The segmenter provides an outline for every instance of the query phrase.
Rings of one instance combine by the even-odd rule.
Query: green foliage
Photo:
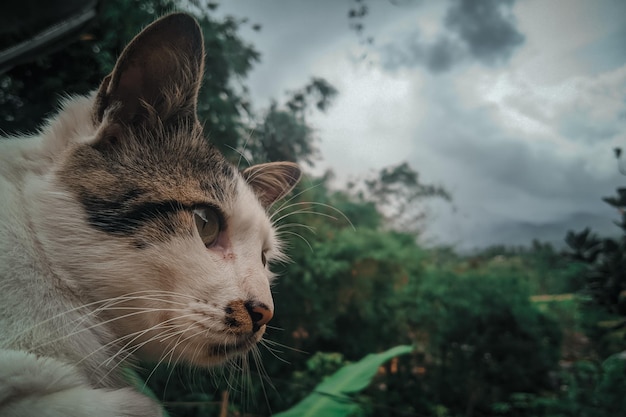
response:
[[[319,383],[326,377],[333,374],[343,367],[349,364],[341,353],[335,352],[323,352],[319,351],[312,354],[306,361],[304,368],[293,372],[289,378],[289,389],[281,390],[280,394],[284,404],[295,404],[303,399],[312,392]]]
[[[571,249],[570,256],[575,260],[585,265],[587,269],[584,275],[584,293],[592,297],[593,302],[603,307],[612,313],[622,316],[626,316],[626,232],[626,193],[626,188],[617,188],[617,196],[602,198],[605,202],[613,207],[622,214],[621,222],[616,224],[623,230],[620,238],[600,238],[588,228],[578,233],[571,231],[567,234],[566,241]]]
[[[493,409],[496,416],[532,416],[563,417],[606,417],[622,415],[626,405],[626,400],[623,394],[626,387],[626,361],[622,355],[613,355],[600,364],[582,360],[574,363],[560,372],[560,389],[550,396],[539,396],[535,394],[519,393],[512,395],[508,402],[494,404]]]
[[[626,260],[626,229],[626,189],[618,187],[616,196],[602,199],[622,214],[621,222],[617,223],[622,231],[621,236],[613,238],[601,238],[587,228],[580,232],[569,231],[565,240],[570,248],[570,258],[584,267],[581,277],[580,293],[586,297],[584,326],[587,334],[595,341],[594,346],[595,353],[602,359],[614,353],[623,351],[626,337]],[[616,151],[616,155],[619,159],[621,153]]]
[[[368,355],[357,363],[345,366],[333,375],[327,378],[314,389],[312,393],[294,407],[286,411],[276,414],[277,417],[340,416],[346,416],[353,415],[359,408],[358,404],[352,401],[350,394],[357,393],[367,387],[383,363],[394,357],[411,352],[412,346],[398,346],[381,353]]]
[[[623,354],[616,354],[606,359],[601,366],[601,376],[595,388],[593,397],[595,406],[599,408],[604,415],[617,415],[626,410],[626,396],[623,395],[626,391],[626,361]]]
[[[615,314],[626,316],[626,234],[619,240],[611,238],[600,238],[589,230],[589,228],[577,233],[569,231],[566,240],[572,251],[571,255],[573,259],[586,265],[587,269],[584,278],[584,292],[593,298],[594,302]],[[626,200],[622,203],[626,205]],[[625,227],[625,223],[620,227]]]
[[[562,258],[548,247],[537,244],[533,251],[519,255],[484,257],[477,263],[442,250],[426,251],[416,244],[413,235],[380,229],[382,217],[377,205],[341,192],[331,192],[323,181],[316,187],[302,189],[288,222],[305,222],[316,227],[316,235],[305,234],[310,246],[298,239],[292,240],[290,251],[293,262],[285,267],[275,288],[277,311],[276,326],[286,331],[278,333],[270,331],[267,337],[284,345],[307,351],[341,352],[350,360],[397,343],[415,342],[420,349],[419,354],[400,359],[394,373],[389,369],[376,385],[386,389],[370,388],[364,400],[375,415],[400,415],[407,413],[458,415],[488,413],[495,402],[506,402],[516,391],[536,395],[553,388],[550,375],[556,371],[560,352],[561,330],[553,319],[555,312],[546,313],[530,300],[531,288],[558,290],[565,288],[559,282],[545,286],[556,275],[569,282],[571,273],[558,276]],[[283,375],[290,369],[296,369],[294,375],[311,375],[301,355],[284,352],[290,366],[265,362],[270,375]],[[330,209],[306,201],[332,205],[352,214],[356,231],[341,219],[335,222],[325,216],[337,215]],[[323,216],[310,216],[310,210],[317,210]],[[293,392],[291,387],[283,386],[281,392]]]
[[[278,328],[303,329],[302,338],[296,338],[288,335],[279,342],[308,351],[312,349],[342,352],[348,359],[355,359],[373,350],[384,349],[390,345],[408,341],[408,332],[402,306],[413,301],[408,297],[412,287],[420,272],[419,251],[410,236],[360,228],[355,231],[350,229],[317,231],[320,238],[310,241],[312,251],[305,247],[291,252],[293,261],[281,273],[281,279],[275,286],[275,298],[281,312],[276,318]],[[392,315],[397,315],[396,320],[388,320]],[[345,338],[337,338],[342,334],[350,334]]]
[[[6,133],[23,132],[33,132],[49,112],[56,107],[61,94],[85,94],[97,87],[105,75],[112,69],[116,55],[120,53],[127,42],[137,33],[137,29],[149,23],[175,6],[174,2],[166,0],[158,1],[111,0],[103,3],[100,12],[90,28],[68,47],[39,58],[33,62],[15,67],[5,74],[0,75],[0,132]]]
[[[519,275],[528,284],[531,294],[563,294],[577,291],[581,284],[580,274],[584,268],[579,262],[574,262],[561,252],[555,250],[551,244],[533,241],[530,247],[515,247],[495,246],[489,247],[470,257],[465,262],[466,268],[487,271],[495,273],[513,273]]]
[[[557,366],[561,336],[558,325],[542,313],[530,302],[527,285],[515,275],[491,275],[467,271],[461,275],[443,271],[432,271],[424,280],[420,288],[420,307],[413,317],[418,340],[424,348],[426,370],[421,382],[435,405],[442,405],[454,415],[469,415],[486,412],[492,403],[505,399],[515,392],[538,392],[549,387],[549,375]]]

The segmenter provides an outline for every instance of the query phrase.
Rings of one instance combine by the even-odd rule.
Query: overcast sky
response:
[[[260,33],[245,29],[242,33],[263,55],[247,82],[257,109],[266,105],[271,97],[282,98],[286,90],[302,87],[313,76],[323,77],[339,90],[339,95],[327,114],[314,115],[311,120],[321,140],[322,160],[316,164],[316,173],[331,168],[340,180],[357,177],[390,165],[408,161],[420,174],[423,181],[443,185],[453,194],[455,208],[437,205],[426,228],[428,243],[451,244],[462,250],[493,244],[527,244],[534,238],[561,244],[567,230],[590,226],[602,234],[619,233],[613,222],[620,216],[600,199],[613,194],[616,187],[626,185],[626,177],[619,175],[612,150],[616,146],[626,147],[626,0],[449,0],[445,1],[369,0],[370,12],[363,21],[365,37],[374,37],[374,45],[364,46],[349,28],[348,11],[355,3],[348,0],[297,1],[275,0],[241,0],[224,2],[219,12],[247,18],[262,25]]]

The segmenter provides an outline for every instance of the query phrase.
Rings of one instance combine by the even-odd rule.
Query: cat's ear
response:
[[[258,164],[249,167],[242,172],[243,177],[253,190],[264,208],[268,208],[275,202],[283,197],[293,189],[300,179],[301,175],[301,170],[297,164],[289,162],[274,162],[272,163]]]
[[[149,25],[129,43],[120,56],[112,72],[103,80],[96,97],[93,116],[97,123],[101,123],[106,113],[111,121],[127,125],[149,121],[153,116],[157,116],[164,122],[172,118],[191,118],[195,120],[197,96],[203,73],[204,52],[202,32],[195,20],[187,14],[175,13],[164,17]]]

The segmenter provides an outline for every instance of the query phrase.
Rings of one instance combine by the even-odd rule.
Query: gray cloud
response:
[[[624,65],[624,13],[617,13],[614,0],[599,1],[584,9],[600,14],[594,18],[611,28],[606,38],[590,37],[594,42],[575,52],[549,50],[554,59],[545,63],[555,67],[574,65],[566,79],[552,78],[553,85],[536,85],[524,79],[506,78],[512,85],[512,94],[499,104],[533,125],[507,125],[498,107],[472,95],[467,85],[477,81],[461,67],[472,62],[490,66],[506,63],[524,40],[512,16],[514,0],[450,0],[427,7],[422,1],[396,7],[389,2],[370,2],[372,10],[364,25],[377,41],[385,37],[394,41],[381,47],[387,68],[424,68],[428,71],[408,71],[392,76],[375,68],[371,81],[352,85],[348,80],[363,76],[363,68],[352,72],[340,63],[339,47],[350,57],[356,40],[345,19],[346,3],[333,1],[309,2],[266,0],[224,3],[224,11],[251,18],[265,27],[261,32],[244,32],[263,54],[263,60],[249,79],[254,94],[261,98],[279,95],[285,89],[299,87],[312,75],[324,75],[340,89],[340,97],[321,126],[325,162],[339,174],[356,175],[383,165],[409,160],[427,182],[442,184],[453,193],[456,212],[447,205],[438,206],[425,229],[435,243],[457,243],[462,250],[498,243],[527,245],[533,237],[561,244],[567,230],[590,226],[601,234],[620,233],[612,222],[620,216],[600,198],[611,195],[625,180],[617,171],[611,149],[626,132],[624,98],[626,69],[616,70]],[[407,17],[433,12],[441,16],[434,33],[404,27]],[[569,19],[569,25],[580,23],[535,1],[525,4],[556,22]],[[528,37],[541,50],[545,35],[529,32]],[[483,74],[496,78],[504,73],[490,69]],[[566,36],[571,26],[565,25],[555,33]],[[387,76],[394,79],[383,89],[380,81]],[[578,60],[560,61],[569,52]],[[381,94],[379,99],[370,93],[369,85]],[[570,6],[574,9],[588,3],[581,0]],[[576,100],[568,96],[576,90]],[[413,85],[410,76],[420,80]]]
[[[622,126],[613,120],[608,121],[604,124],[600,124],[588,118],[587,114],[581,112],[564,115],[558,122],[559,132],[567,138],[588,143],[590,144],[599,141],[607,141],[624,131]],[[623,120],[621,125],[626,125]]]
[[[486,64],[493,64],[509,58],[514,49],[524,41],[524,36],[517,31],[511,10],[515,0],[453,0],[453,6],[448,10],[445,20],[445,26],[454,33],[458,35],[468,49],[471,56]]]
[[[400,45],[396,44],[386,44],[383,50],[384,66],[388,69],[409,66],[423,65],[432,72],[444,72],[460,62],[466,57],[466,51],[458,42],[446,36],[440,36],[435,42],[430,42],[420,39],[420,34],[416,32]]]
[[[513,86],[520,91],[505,99],[506,106],[522,115],[543,125],[552,127],[564,138],[573,143],[578,143],[588,146],[602,142],[609,143],[623,137],[626,130],[626,84],[626,66],[591,77],[574,77],[552,86],[536,89],[524,82],[512,81]]]
[[[404,66],[411,67],[422,65],[432,72],[443,72],[468,59],[474,60],[486,65],[494,65],[507,61],[515,49],[524,42],[524,36],[517,30],[511,10],[515,0],[485,0],[481,1],[469,0],[452,0],[442,24],[446,31],[442,33],[433,41],[423,40],[420,31],[416,30],[401,43],[394,42],[385,44],[382,48],[383,61],[385,68],[392,69]]]
[[[620,216],[611,207],[601,201],[601,197],[613,195],[616,187],[624,183],[612,156],[610,146],[606,147],[605,161],[601,162],[589,153],[583,153],[573,156],[549,141],[527,139],[508,130],[497,122],[497,109],[486,105],[467,108],[455,100],[454,92],[445,82],[420,90],[427,98],[429,105],[414,135],[420,141],[412,158],[419,172],[427,172],[451,190],[458,212],[442,214],[431,224],[431,235],[443,237],[448,244],[458,242],[460,248],[465,250],[496,243],[527,244],[534,238],[562,245],[567,230],[580,230],[588,226],[603,234],[615,234],[620,232],[612,222]],[[608,174],[599,172],[595,164],[615,164],[613,172]]]

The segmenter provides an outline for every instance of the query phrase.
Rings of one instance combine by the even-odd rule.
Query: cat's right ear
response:
[[[242,172],[243,177],[256,195],[263,207],[267,209],[275,202],[281,199],[292,190],[299,181],[302,174],[301,170],[297,164],[290,162],[274,162],[272,163],[258,164],[249,167]]]
[[[134,38],[121,54],[112,72],[103,81],[97,93],[93,113],[94,121],[99,125],[106,117],[108,121],[126,126],[149,123],[157,116],[161,122],[166,123],[173,118],[190,118],[195,120],[197,97],[203,73],[204,52],[202,32],[194,18],[184,13],[175,13],[161,18],[150,25]]]

